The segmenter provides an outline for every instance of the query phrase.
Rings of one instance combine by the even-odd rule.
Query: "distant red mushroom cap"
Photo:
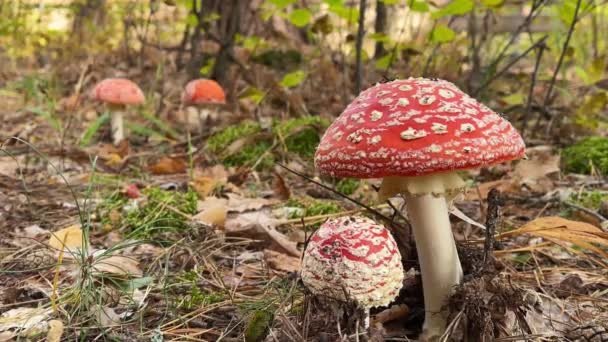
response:
[[[384,227],[365,217],[350,216],[328,220],[317,230],[310,240],[304,254],[301,276],[304,283],[314,294],[340,301],[355,301],[360,307],[365,308],[388,305],[398,295],[404,277],[400,254],[395,241],[388,230]]]
[[[225,104],[225,93],[221,86],[215,81],[207,79],[197,79],[190,81],[186,86],[182,98],[184,103],[192,105],[213,103],[218,104]]]
[[[91,92],[91,97],[96,100],[112,104],[123,105],[133,105],[142,104],[145,100],[144,95],[140,88],[133,82],[127,79],[117,78],[109,78],[103,80],[96,85]]]
[[[322,173],[337,177],[378,178],[392,176],[417,176],[457,170],[477,168],[524,157],[525,146],[521,136],[507,120],[463,92],[450,82],[436,79],[410,78],[375,85],[361,93],[344,111],[327,130],[322,138],[315,155],[315,165]]]

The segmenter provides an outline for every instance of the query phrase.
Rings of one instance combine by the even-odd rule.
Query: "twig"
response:
[[[496,227],[499,219],[499,211],[501,203],[500,192],[496,188],[492,188],[488,193],[487,198],[488,205],[487,209],[485,237],[484,248],[484,268],[487,267],[490,261],[493,250],[494,244],[494,236],[496,231]]]
[[[545,35],[521,54],[515,58],[513,60],[497,73],[493,75],[490,79],[486,80],[478,89],[473,92],[473,96],[478,95],[480,91],[487,87],[490,83],[499,78],[515,64],[524,57],[531,51],[538,46],[543,45],[548,37],[548,35]]]
[[[531,76],[531,81],[529,90],[528,95],[526,107],[524,113],[524,122],[520,133],[523,137],[527,126],[527,121],[525,120],[529,115],[532,104],[533,98],[533,91],[535,87],[536,83],[537,76],[541,60],[545,48],[545,44],[538,45],[538,52],[536,57],[535,66],[533,72]]]
[[[555,84],[557,76],[561,67],[564,58],[575,26],[578,21],[578,15],[580,7],[582,0],[577,0],[576,6],[572,21],[568,31],[567,36],[565,41],[559,58],[558,63],[552,77],[543,103],[543,107],[545,107],[549,104],[551,97],[553,88]]]
[[[578,21],[578,15],[580,8],[582,0],[577,0],[575,11],[573,15],[572,21],[569,28],[558,62],[552,77],[545,97],[543,103],[542,107],[547,108],[551,102],[552,94],[558,74],[560,70],[574,30],[575,26]],[[553,123],[555,119],[556,119],[554,115],[547,126],[546,133],[550,132]]]
[[[573,203],[565,201],[560,201],[560,203],[592,216],[599,220],[601,222],[607,222],[608,218],[605,217],[599,213],[595,211],[585,207],[577,205]],[[608,232],[608,230],[602,228],[602,230]]]
[[[356,80],[355,87],[355,94],[357,95],[361,92],[362,78],[362,48],[363,40],[365,33],[365,20],[366,0],[360,0],[359,7],[359,13],[358,32],[356,42],[356,72],[355,76]]]
[[[506,54],[508,49],[514,42],[524,28],[528,27],[532,20],[536,18],[540,13],[541,7],[545,4],[545,0],[534,0],[531,9],[529,13],[522,23],[522,24],[518,26],[511,36],[508,42],[503,46],[495,60],[488,66],[488,69],[492,69],[500,63]]]

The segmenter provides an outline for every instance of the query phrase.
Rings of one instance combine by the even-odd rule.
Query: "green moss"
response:
[[[565,171],[569,172],[587,174],[591,172],[591,168],[592,164],[601,175],[608,175],[608,138],[602,137],[588,137],[571,146],[564,149],[562,153],[562,159]]]
[[[197,284],[200,277],[195,271],[190,271],[183,274],[180,281],[190,283],[190,288],[188,292],[185,296],[181,296],[177,307],[189,310],[191,309],[198,308],[220,302],[226,299],[222,293],[208,291],[200,288]]]
[[[223,157],[222,163],[227,166],[256,165],[256,169],[267,169],[273,166],[275,157],[270,149],[275,141],[281,137],[288,152],[292,152],[306,158],[312,158],[320,140],[320,130],[330,124],[327,120],[314,116],[293,119],[282,122],[273,122],[272,132],[275,137],[264,138],[261,134],[254,144],[248,144],[235,153]],[[260,133],[261,129],[260,125],[251,121],[246,121],[237,125],[231,126],[211,136],[207,142],[207,148],[214,153],[221,153],[232,143],[242,138]]]
[[[258,310],[254,311],[246,326],[244,336],[245,334],[245,342],[259,342],[264,340],[269,331],[271,325],[274,319],[274,315],[271,311],[267,310]]]
[[[125,231],[130,234],[128,238],[147,239],[151,239],[157,237],[161,234],[165,233],[185,230],[189,228],[186,215],[192,215],[196,213],[197,207],[197,197],[196,192],[190,190],[186,192],[171,191],[167,191],[157,188],[149,188],[143,190],[141,194],[145,196],[145,201],[141,202],[140,206],[125,212],[123,209],[129,202],[128,198],[120,192],[116,192],[109,196],[96,209],[103,225],[112,224],[117,228],[116,223],[111,221],[110,216],[112,211],[118,211],[121,215],[119,225],[125,228]]]
[[[274,131],[276,135],[279,135],[285,139],[285,143],[287,150],[306,158],[312,158],[320,141],[320,133],[319,131],[329,126],[329,121],[317,116],[309,116],[290,120],[274,125]]]
[[[274,158],[272,154],[268,153],[264,156],[262,155],[269,150],[272,145],[270,141],[262,140],[254,144],[250,144],[244,147],[239,151],[230,155],[223,159],[223,164],[227,166],[231,166],[252,165],[258,161],[258,159],[263,158],[258,164],[256,168],[259,169],[266,169],[272,166],[274,162]]]
[[[360,184],[360,179],[344,178],[338,182],[336,186],[336,190],[343,194],[348,195],[350,195],[354,193],[358,188]]]
[[[602,191],[584,191],[584,192],[571,195],[571,199],[574,203],[584,207],[596,210],[600,208],[601,203],[608,200],[608,192]]]
[[[239,124],[230,126],[217,133],[213,134],[207,141],[207,145],[208,149],[212,152],[220,152],[230,145],[230,144],[239,139],[260,132],[261,128],[259,124],[252,121],[244,121]]]
[[[316,149],[320,141],[320,137],[318,131],[314,128],[306,128],[306,129],[291,136],[285,140],[285,143],[288,151],[293,152],[303,157],[310,158],[314,156]]]
[[[290,219],[311,216],[323,215],[337,213],[341,212],[342,208],[337,204],[333,202],[329,201],[323,201],[307,199],[289,199],[285,204],[285,206],[290,207],[295,207],[303,209],[303,210],[299,212],[295,212],[289,217]]]

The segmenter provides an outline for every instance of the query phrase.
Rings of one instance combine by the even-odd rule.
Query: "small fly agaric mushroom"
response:
[[[216,111],[218,106],[225,104],[225,94],[221,86],[213,80],[207,79],[196,79],[187,83],[187,84],[182,95],[182,100],[184,104],[197,107],[198,109],[197,114],[202,130],[205,122],[211,117],[212,113]]]
[[[447,313],[443,308],[456,285],[460,283],[463,275],[452,232],[448,212],[448,201],[464,188],[464,183],[456,171],[478,168],[523,157],[525,148],[522,138],[509,122],[447,81],[434,79],[410,78],[376,85],[362,92],[329,127],[322,138],[315,155],[315,164],[321,173],[337,177],[384,178],[378,195],[383,200],[398,194],[404,195],[408,214],[413,230],[421,269],[426,313],[422,338],[433,339],[445,331]]]
[[[347,216],[328,220],[317,230],[311,238],[304,253],[301,275],[303,282],[312,293],[335,301],[352,303],[365,312],[364,327],[369,328],[369,308],[388,305],[398,294],[402,286],[404,276],[401,258],[397,245],[389,231],[384,227],[365,217],[357,216]]]
[[[145,100],[144,95],[140,88],[133,82],[127,79],[117,78],[107,78],[98,83],[91,92],[92,99],[106,103],[111,111],[111,123],[113,143],[117,146],[125,137],[123,113],[128,105],[135,105],[142,104]]]

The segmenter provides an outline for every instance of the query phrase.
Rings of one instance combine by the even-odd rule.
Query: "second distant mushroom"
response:
[[[189,82],[185,87],[182,97],[182,102],[186,105],[195,107],[197,111],[197,115],[200,123],[200,129],[203,130],[205,124],[217,110],[219,106],[226,104],[224,91],[222,88],[217,82],[209,79],[196,79]]]
[[[111,112],[111,116],[112,138],[114,145],[118,145],[125,138],[124,119],[124,114],[128,105],[137,105],[142,104],[145,100],[144,94],[138,86],[133,82],[127,79],[117,78],[108,78],[98,83],[93,89],[90,96],[95,100],[105,103]]]

